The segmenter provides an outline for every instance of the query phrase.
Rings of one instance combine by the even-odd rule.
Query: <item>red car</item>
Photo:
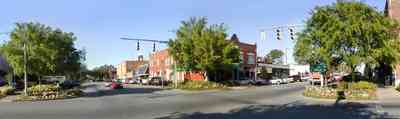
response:
[[[110,87],[113,89],[120,89],[124,87],[119,83],[115,82],[112,82]]]

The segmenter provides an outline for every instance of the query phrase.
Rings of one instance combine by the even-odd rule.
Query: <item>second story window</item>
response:
[[[255,64],[255,54],[253,53],[247,53],[247,64]]]
[[[240,52],[240,58],[239,56],[240,63],[243,63],[244,58],[243,55],[244,55],[243,52]]]

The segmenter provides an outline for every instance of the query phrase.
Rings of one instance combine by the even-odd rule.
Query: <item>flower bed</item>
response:
[[[178,89],[189,90],[202,90],[219,89],[225,89],[226,87],[225,85],[213,82],[200,80],[188,80],[178,85]]]
[[[58,86],[52,85],[39,85],[32,87],[28,88],[28,96],[18,96],[17,100],[15,101],[39,101],[50,100],[65,99],[79,97],[83,95],[83,93],[79,88],[75,88],[67,90],[61,90]]]
[[[368,82],[363,82],[351,83],[343,82],[336,88],[326,87],[310,86],[306,87],[305,91],[303,93],[304,96],[317,98],[334,99],[340,99],[359,100],[367,100],[376,99],[376,85]]]

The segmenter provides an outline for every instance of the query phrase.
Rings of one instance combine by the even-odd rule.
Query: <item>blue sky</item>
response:
[[[337,0],[242,0],[240,1],[226,0],[121,0],[4,0],[0,5],[0,32],[9,31],[13,29],[14,23],[31,21],[38,22],[62,29],[67,32],[74,32],[78,39],[76,43],[77,47],[86,49],[87,53],[87,65],[90,68],[104,64],[111,64],[115,65],[124,60],[136,58],[138,54],[142,54],[146,56],[152,51],[152,43],[141,44],[141,51],[136,51],[136,42],[120,40],[119,37],[145,38],[150,39],[167,40],[174,37],[174,33],[172,31],[177,29],[182,21],[194,16],[204,16],[208,18],[210,24],[223,23],[228,26],[230,35],[236,33],[241,41],[249,43],[257,42],[258,48],[258,56],[263,56],[269,51],[273,49],[279,49],[283,50],[287,49],[290,55],[294,42],[289,40],[285,37],[282,41],[275,40],[272,31],[267,32],[268,36],[266,40],[261,40],[259,30],[274,25],[297,24],[302,24],[309,16],[310,11],[316,6],[330,4]],[[380,10],[384,8],[385,0],[364,0],[364,1]],[[9,36],[1,35],[0,40],[6,40]],[[159,49],[165,49],[166,45],[157,45]],[[291,55],[288,56],[289,62],[293,62]]]

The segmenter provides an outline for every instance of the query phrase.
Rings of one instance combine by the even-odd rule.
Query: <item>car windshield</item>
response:
[[[316,119],[373,119],[400,118],[400,0],[0,0],[0,119]]]

